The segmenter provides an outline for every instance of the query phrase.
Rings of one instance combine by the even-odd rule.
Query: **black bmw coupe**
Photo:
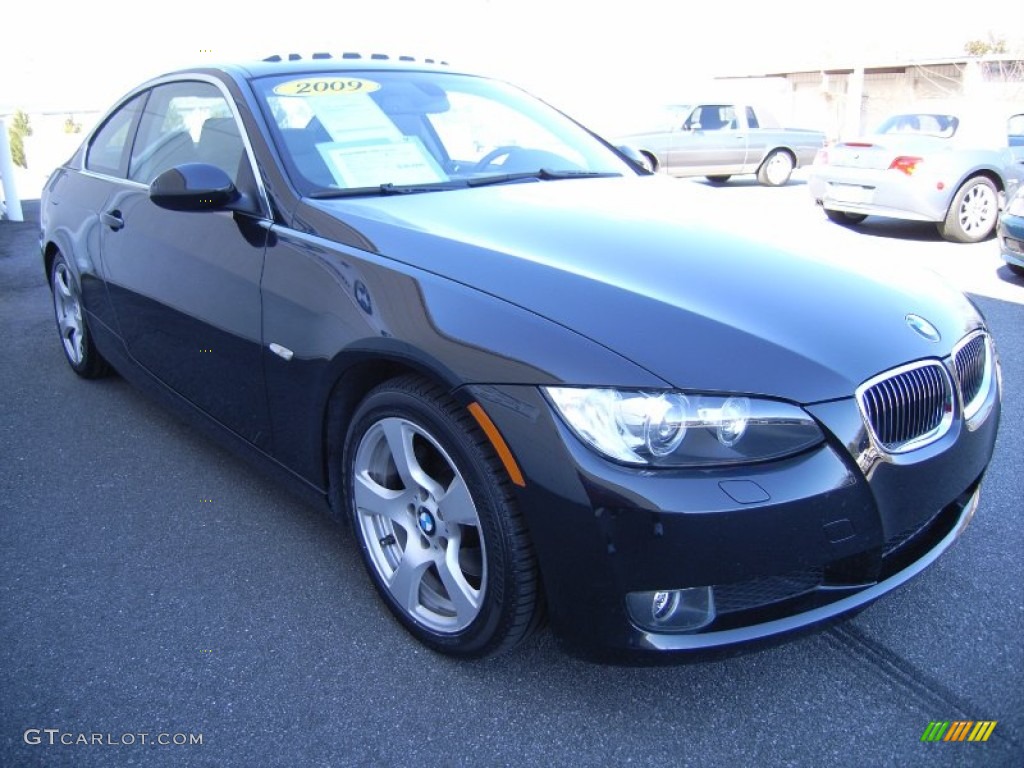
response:
[[[796,630],[861,607],[914,576],[951,545],[973,516],[1000,419],[1000,363],[983,319],[964,295],[924,280],[909,288],[821,259],[791,254],[705,226],[689,207],[684,184],[657,176],[565,115],[504,82],[404,58],[314,55],[175,72],[145,83],[118,102],[45,186],[40,244],[64,352],[73,371],[89,379],[112,369],[213,431],[350,523],[372,581],[395,617],[427,646],[456,656],[486,656],[513,647],[546,619],[560,638],[578,646],[644,654],[726,646]]]

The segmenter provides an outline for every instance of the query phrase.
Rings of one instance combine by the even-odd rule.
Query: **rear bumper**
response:
[[[938,180],[927,178],[926,174],[910,177],[898,171],[843,168],[831,166],[812,166],[808,179],[808,188],[815,201],[827,209],[866,215],[875,215],[908,220],[936,222],[944,220],[956,188],[949,186],[937,190]]]

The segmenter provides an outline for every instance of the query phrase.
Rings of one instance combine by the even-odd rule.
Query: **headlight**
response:
[[[1010,215],[1024,217],[1024,187],[1022,190],[1018,192],[1011,197],[1006,209],[1006,213]]]
[[[544,392],[573,432],[585,443],[607,458],[633,465],[684,467],[730,464],[763,461],[793,454],[822,442],[823,436],[813,419],[800,408],[788,404],[759,398],[698,395],[674,391],[650,392],[595,388],[545,387]]]

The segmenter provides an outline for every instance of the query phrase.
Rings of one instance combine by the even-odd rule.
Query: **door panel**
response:
[[[738,173],[742,171],[746,157],[746,131],[739,128],[736,121],[735,108],[731,105],[703,105],[696,107],[684,124],[683,130],[675,134],[669,158],[669,169],[678,169],[688,175]]]
[[[219,90],[207,83],[172,83],[154,88],[141,118],[129,168],[129,181],[119,184],[101,212],[101,246],[109,293],[129,354],[157,378],[238,434],[266,449],[270,438],[262,370],[260,281],[268,232],[261,216],[229,211],[178,212],[163,209],[150,202],[147,184],[155,175],[181,162],[210,162],[223,166],[237,185],[246,183],[240,170],[248,163],[237,129],[225,139],[225,114],[232,114]]]

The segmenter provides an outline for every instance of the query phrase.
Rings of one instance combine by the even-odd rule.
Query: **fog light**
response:
[[[686,589],[628,593],[627,598],[627,608],[633,622],[643,629],[658,632],[682,632],[698,630],[710,624],[716,617],[712,587],[696,587]]]

